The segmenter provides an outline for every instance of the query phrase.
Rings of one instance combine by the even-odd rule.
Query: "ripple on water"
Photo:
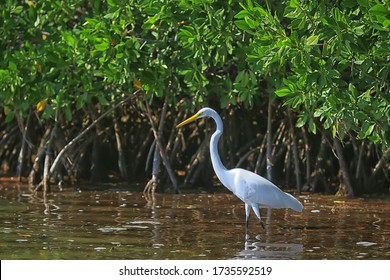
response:
[[[345,199],[341,204],[339,198],[321,195],[298,197],[304,204],[305,208],[302,213],[281,209],[272,210],[268,218],[266,210],[261,209],[263,217],[266,222],[266,230],[260,227],[254,215],[252,215],[248,232],[252,238],[245,238],[245,207],[234,195],[225,193],[176,195],[172,194],[156,194],[154,204],[147,203],[141,193],[94,191],[73,192],[70,188],[60,192],[55,190],[49,195],[50,207],[49,212],[44,212],[45,206],[41,200],[35,196],[21,196],[17,189],[0,189],[0,258],[5,259],[184,259],[230,259],[234,258],[267,259],[389,259],[389,238],[390,201],[369,199]],[[98,199],[99,204],[94,203]]]
[[[356,244],[361,246],[368,247],[373,246],[378,244],[374,242],[362,241],[361,242],[357,242]]]

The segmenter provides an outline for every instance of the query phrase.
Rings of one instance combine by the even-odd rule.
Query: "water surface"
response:
[[[269,214],[265,208],[261,210],[266,227],[264,231],[252,213],[248,235],[245,232],[245,212],[243,203],[230,193],[166,194],[156,194],[154,198],[145,199],[142,193],[114,189],[109,191],[80,190],[68,188],[62,191],[55,190],[44,200],[40,193],[34,195],[27,188],[0,184],[0,259],[7,259],[390,259],[390,201],[377,199],[341,199],[333,196],[305,195],[297,197],[306,206],[302,214],[284,209],[273,209]]]

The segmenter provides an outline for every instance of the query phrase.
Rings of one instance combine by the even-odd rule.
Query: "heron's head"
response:
[[[206,107],[200,110],[195,114],[182,122],[176,126],[179,128],[198,119],[206,117],[211,116],[212,113],[215,112],[213,109]]]

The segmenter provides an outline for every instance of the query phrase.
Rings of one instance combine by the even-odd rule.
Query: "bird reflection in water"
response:
[[[240,251],[236,254],[235,258],[240,259],[301,259],[303,251],[303,245],[295,243],[281,243],[263,242],[261,241],[262,237],[261,235],[256,235],[253,239],[246,233],[244,246],[244,250]]]

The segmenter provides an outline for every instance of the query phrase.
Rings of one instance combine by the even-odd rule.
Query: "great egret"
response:
[[[206,117],[211,117],[216,123],[216,130],[213,134],[210,141],[210,152],[212,165],[217,176],[221,183],[245,203],[246,219],[246,229],[248,229],[250,212],[251,208],[252,208],[260,222],[261,225],[264,229],[264,225],[261,219],[259,207],[266,208],[290,208],[296,211],[301,212],[303,209],[303,205],[295,198],[290,194],[284,192],[268,180],[250,171],[240,168],[228,169],[223,165],[218,152],[218,141],[223,132],[223,124],[221,119],[217,112],[210,108],[207,107],[200,110],[194,115],[177,125],[177,129],[198,119]]]

